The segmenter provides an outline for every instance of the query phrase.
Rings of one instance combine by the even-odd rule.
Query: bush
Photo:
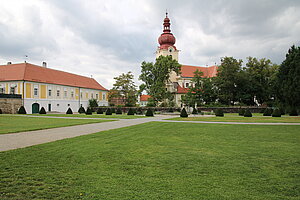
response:
[[[192,114],[198,114],[198,112],[196,108],[193,108]]]
[[[107,108],[106,112],[104,113],[107,115],[112,115],[111,108]]]
[[[113,113],[117,113],[116,112],[115,108],[111,108],[111,112]]]
[[[127,115],[134,115],[135,114],[134,109],[130,108],[129,109]]]
[[[69,107],[66,113],[67,114],[73,114],[73,112],[71,108]]]
[[[168,110],[168,112],[173,113],[174,111],[172,107],[171,106]]]
[[[148,108],[146,112],[145,116],[150,116],[148,117],[154,116],[152,109]]]
[[[244,117],[252,117],[252,114],[250,110],[248,109],[246,109],[244,113]]]
[[[283,108],[278,109],[280,110],[281,115],[285,115],[285,109]]]
[[[184,107],[181,111],[180,117],[188,117],[188,115]]]
[[[263,114],[263,116],[271,116],[273,111],[271,108],[266,108]]]
[[[102,108],[98,108],[97,110],[97,114],[103,114],[103,109]]]
[[[261,109],[260,113],[264,114],[262,113],[264,113],[266,109]]]
[[[21,106],[18,111],[18,114],[27,114],[27,113],[24,106]]]
[[[240,115],[238,116],[244,116],[245,112],[245,109],[240,109],[238,114]]]
[[[289,116],[298,116],[298,113],[296,109],[294,108],[293,107],[289,113]]]
[[[141,108],[139,108],[136,110],[136,114],[141,115],[143,115],[143,112]]]
[[[78,113],[81,113],[79,114],[84,113],[86,112],[84,108],[84,107],[81,106],[78,111]]]
[[[122,114],[122,112],[121,108],[117,108],[116,113],[116,114],[120,115],[118,114]]]
[[[272,112],[272,117],[281,117],[281,113],[280,109],[274,109],[273,114]]]
[[[0,108],[0,114],[2,114],[2,110]]]
[[[222,109],[217,109],[215,111],[214,110],[215,116],[222,117],[224,117],[224,113]]]
[[[46,114],[45,108],[43,107],[42,107],[39,112],[39,114]]]
[[[86,111],[86,115],[92,115],[92,110],[89,106]]]

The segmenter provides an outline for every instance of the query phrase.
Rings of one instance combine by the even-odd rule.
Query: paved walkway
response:
[[[256,123],[234,122],[218,122],[196,121],[184,121],[164,120],[169,118],[173,118],[175,116],[162,115],[158,116],[146,118],[128,119],[121,119],[117,121],[98,123],[89,124],[73,126],[56,128],[42,130],[22,132],[17,133],[5,134],[0,135],[0,151],[4,151],[36,145],[63,139],[68,138],[77,137],[75,136],[85,135],[102,131],[130,126],[144,123],[154,121],[179,123],[194,123],[217,124],[238,124],[261,125],[300,125],[300,123]],[[53,118],[62,118],[60,117],[50,117]],[[100,119],[98,118],[91,118],[94,119]],[[87,119],[86,117],[81,119]]]
[[[157,121],[169,118],[174,116],[157,116],[153,117],[132,119],[122,119],[118,121],[106,122],[89,124],[72,126],[40,130],[15,133],[7,134],[0,134],[0,151],[4,151],[31,146],[44,143],[50,142],[67,138],[70,138],[82,135],[85,135],[102,131],[130,126],[144,123],[153,121]]]

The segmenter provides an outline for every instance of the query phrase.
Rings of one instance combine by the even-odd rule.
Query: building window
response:
[[[189,86],[189,83],[186,83],[186,88],[190,87]]]
[[[52,94],[52,90],[50,88],[48,91],[48,95],[50,98]]]
[[[59,104],[57,104],[57,107],[59,107]]]
[[[98,94],[96,94],[96,99],[98,99]]]
[[[91,97],[93,100],[93,94],[92,92]]]
[[[10,94],[15,94],[15,87],[11,87],[10,90]]]
[[[82,98],[82,92],[80,92],[80,98]]]
[[[5,87],[0,87],[0,93],[3,94],[5,93]]]
[[[104,93],[103,95],[103,100],[107,99],[106,98],[106,95]]]
[[[60,90],[57,90],[57,97],[61,96],[60,95]]]
[[[38,96],[38,86],[35,86],[34,89],[34,96]]]
[[[71,104],[67,104],[68,108],[70,105]]]
[[[64,97],[67,97],[67,91],[64,91]]]
[[[73,99],[74,95],[74,92],[72,90],[71,92],[71,96]]]

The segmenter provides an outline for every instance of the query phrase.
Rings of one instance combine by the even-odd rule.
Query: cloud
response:
[[[60,0],[47,1],[29,0],[24,1],[12,0],[3,0],[0,15],[0,64],[8,61],[19,62],[24,61],[24,54],[29,56],[28,61],[37,64],[47,61],[49,67],[87,76],[92,76],[105,87],[111,88],[114,81],[113,77],[129,71],[133,72],[137,81],[140,70],[140,63],[145,60],[153,62],[155,58],[155,51],[158,45],[157,40],[162,31],[162,25],[166,8],[168,10],[171,21],[171,29],[177,39],[176,46],[180,50],[179,61],[183,64],[187,64],[204,66],[219,63],[221,57],[230,56],[240,59],[244,59],[249,56],[270,58],[274,63],[281,63],[289,47],[293,44],[299,45],[300,26],[299,15],[300,1],[284,0],[251,0],[243,1],[237,0],[227,1],[223,0],[209,1],[188,0],[183,2],[178,0],[142,0],[138,1],[134,0],[119,1],[115,0],[106,1]]]

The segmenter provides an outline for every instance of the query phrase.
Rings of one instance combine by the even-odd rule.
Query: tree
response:
[[[140,89],[145,89],[147,92],[152,98],[156,105],[157,105],[158,102],[166,101],[165,100],[170,98],[171,94],[171,92],[170,91],[166,91],[166,85],[170,80],[169,81],[171,72],[172,73],[176,73],[177,75],[180,73],[181,65],[175,60],[170,56],[159,56],[161,57],[157,58],[155,63],[143,62],[142,61],[141,70],[141,74],[139,78],[140,81],[141,79],[144,83],[141,85]]]
[[[257,58],[249,57],[247,58],[248,62],[246,63],[246,67],[245,71],[248,73],[249,77],[250,91],[246,91],[250,94],[253,100],[254,96],[260,105],[261,104],[268,102],[272,99],[274,99],[273,85],[274,75],[277,71],[278,70],[278,66],[274,64],[268,59],[263,58],[259,60]]]
[[[279,68],[279,71],[277,77],[277,91],[278,91],[277,95],[281,103],[286,106],[292,109],[298,108],[300,105],[300,86],[299,88],[300,82],[300,47],[296,47],[293,45],[288,51],[287,55],[286,53],[286,58],[282,63]]]
[[[98,103],[96,99],[89,99],[89,106],[87,107],[93,108],[98,107]]]
[[[238,92],[239,74],[241,70],[242,62],[242,60],[237,60],[232,57],[225,57],[221,59],[221,64],[218,70],[217,76],[216,78],[216,82],[218,90],[218,95],[220,103],[224,103],[229,105],[233,105],[236,100],[237,102],[238,98]]]
[[[137,101],[137,90],[133,80],[134,78],[133,74],[130,71],[126,74],[123,73],[119,76],[114,78],[116,82],[113,84],[113,88],[112,89],[114,92],[113,97],[123,98],[125,101],[125,106],[135,106],[135,105]]]

